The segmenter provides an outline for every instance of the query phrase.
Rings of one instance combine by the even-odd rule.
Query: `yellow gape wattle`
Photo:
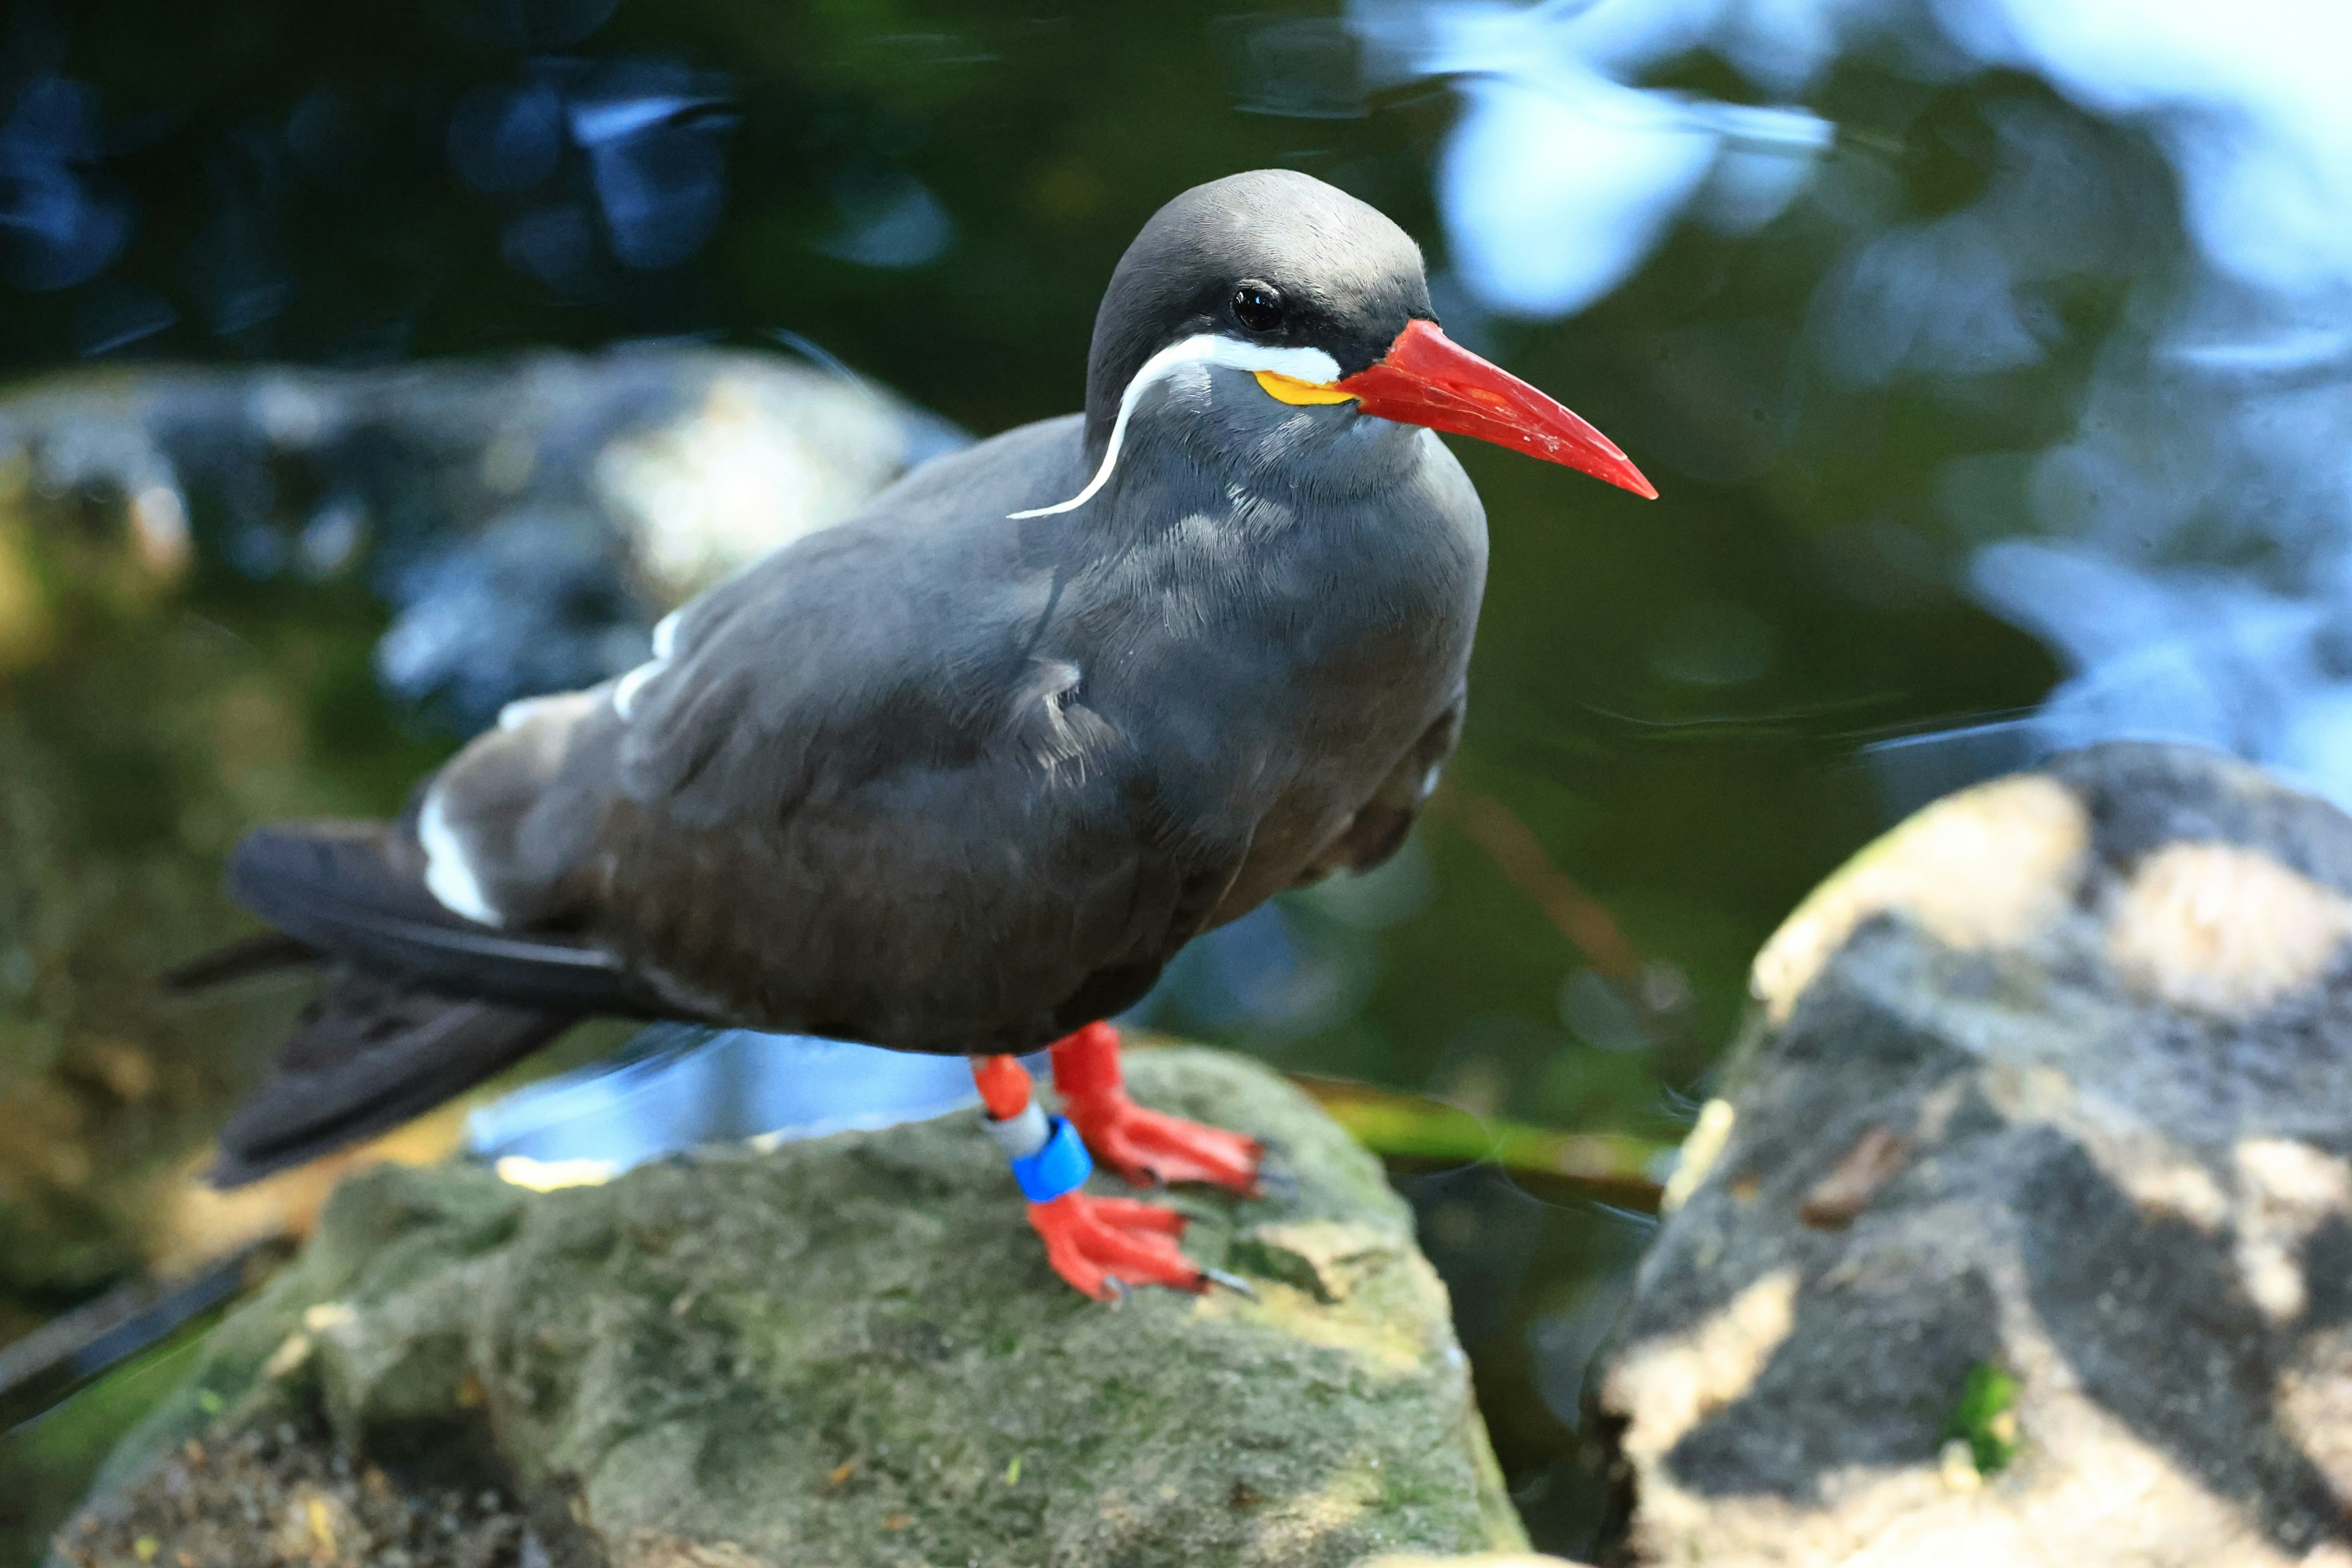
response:
[[[1351,401],[1357,395],[1338,390],[1334,385],[1313,383],[1272,371],[1261,370],[1255,373],[1257,382],[1269,395],[1286,404],[1300,405],[1327,405]]]

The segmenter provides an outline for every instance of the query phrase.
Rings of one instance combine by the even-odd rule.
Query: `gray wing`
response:
[[[835,793],[884,775],[972,763],[992,748],[1010,747],[1040,762],[1102,748],[1109,737],[1088,730],[1090,715],[1054,689],[1055,673],[1024,658],[1023,646],[1053,606],[1052,550],[1040,549],[1007,514],[1065,485],[1076,462],[1076,418],[1024,427],[922,468],[885,493],[865,515],[781,550],[681,610],[651,667],[614,697],[624,719],[616,756],[620,791],[690,832],[755,814],[791,813],[817,790]]]
[[[1360,872],[1369,870],[1389,860],[1402,846],[1435,788],[1444,764],[1457,746],[1465,713],[1465,699],[1459,695],[1400,760],[1328,848],[1307,867],[1299,880],[1303,886],[1341,868]]]
[[[1076,668],[1031,651],[1058,589],[1050,540],[1006,514],[1059,491],[1076,465],[1075,420],[1020,430],[919,472],[857,520],[801,541],[688,606],[655,668],[618,684],[535,706],[454,761],[428,797],[423,826],[446,836],[488,907],[509,920],[578,921],[685,1011],[919,1049],[958,1050],[1036,1043],[1139,995],[1229,881],[1244,847],[1197,844],[1160,816],[1141,761],[1116,729],[1087,704]]]

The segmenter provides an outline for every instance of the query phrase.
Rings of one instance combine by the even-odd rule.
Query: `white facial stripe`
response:
[[[681,608],[672,610],[659,620],[652,631],[652,652],[655,660],[666,660],[672,657],[677,635],[683,612]]]
[[[1075,497],[1056,505],[1013,512],[1008,517],[1020,519],[1069,512],[1093,498],[1109,479],[1119,456],[1127,426],[1145,389],[1177,370],[1192,363],[1207,363],[1247,372],[1270,371],[1318,384],[1338,381],[1340,367],[1325,351],[1307,347],[1275,348],[1215,334],[1198,334],[1165,347],[1144,363],[1125,388],[1102,463],[1089,483]]]
[[[429,790],[419,816],[416,833],[428,859],[424,879],[433,896],[451,911],[486,925],[500,925],[500,916],[488,903],[454,832],[447,825],[440,786],[436,785]]]

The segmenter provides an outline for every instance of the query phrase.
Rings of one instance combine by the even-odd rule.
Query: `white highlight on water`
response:
[[[1186,365],[1209,364],[1248,372],[1268,371],[1320,385],[1339,380],[1340,368],[1330,355],[1318,348],[1274,348],[1222,335],[1204,333],[1183,339],[1158,352],[1144,363],[1125,388],[1102,463],[1089,483],[1073,498],[1059,504],[1009,513],[1013,520],[1069,512],[1091,500],[1109,480],[1121,452],[1125,431],[1144,391]]]

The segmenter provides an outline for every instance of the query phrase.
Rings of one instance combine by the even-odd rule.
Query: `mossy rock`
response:
[[[302,1258],[216,1332],[192,1382],[116,1455],[88,1516],[63,1537],[67,1559],[93,1563],[142,1544],[168,1563],[194,1527],[197,1456],[234,1452],[240,1433],[272,1432],[269,1452],[333,1451],[344,1475],[426,1499],[495,1490],[519,1521],[500,1540],[518,1562],[753,1564],[1351,1564],[1386,1552],[1454,1552],[1523,1547],[1477,1415],[1444,1295],[1376,1162],[1298,1092],[1254,1064],[1202,1049],[1134,1052],[1129,1076],[1140,1100],[1266,1138],[1294,1183],[1262,1201],[1183,1195],[1194,1256],[1250,1276],[1256,1296],[1140,1291],[1115,1309],[1084,1300],[1052,1275],[995,1151],[969,1111],[916,1126],[666,1162],[601,1185],[533,1194],[476,1167],[375,1170],[345,1183]],[[271,1499],[250,1560],[268,1562]],[[299,1508],[341,1507],[308,1481]]]

